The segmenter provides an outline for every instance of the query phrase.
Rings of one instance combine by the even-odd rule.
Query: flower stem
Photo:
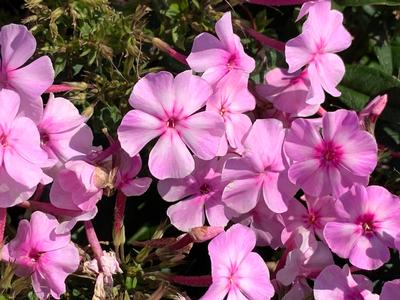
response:
[[[0,249],[2,248],[4,241],[4,236],[6,224],[7,218],[7,208],[0,208]]]
[[[90,154],[89,156],[89,160],[94,164],[96,164],[102,161],[112,155],[116,152],[120,150],[121,146],[119,142],[120,141],[114,141],[109,147],[102,151],[98,153]]]
[[[91,221],[89,220],[90,221],[85,221],[84,224],[86,235],[89,243],[92,249],[94,255],[98,263],[99,270],[102,272],[103,271],[102,269],[101,258],[103,254],[102,249],[96,234],[95,230]]]
[[[81,212],[81,211],[70,210],[66,209],[62,209],[54,206],[50,203],[45,202],[33,201],[24,201],[17,206],[28,209],[29,208],[33,210],[38,210],[51,214],[58,216],[67,216],[74,217],[82,213]]]
[[[152,40],[153,45],[179,62],[185,65],[189,65],[188,64],[186,60],[186,56],[178,52],[174,49],[168,44],[162,40],[158,38],[154,37]]]
[[[285,50],[285,43],[266,36],[262,34],[251,28],[245,28],[246,32],[256,40],[265,46],[276,50],[280,52],[284,52]]]
[[[212,283],[212,279],[210,275],[197,276],[193,276],[173,275],[168,275],[167,278],[170,282],[176,283],[182,285],[196,287],[207,287],[211,285]]]
[[[119,190],[118,189],[114,211],[114,216],[113,237],[113,241],[115,249],[115,252],[119,255],[121,260],[124,261],[124,252],[125,236],[124,221],[124,217],[126,202],[126,197],[124,193]]]

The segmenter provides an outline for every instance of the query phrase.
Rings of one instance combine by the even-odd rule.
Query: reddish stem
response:
[[[119,141],[114,141],[109,147],[102,151],[98,153],[96,153],[89,155],[89,161],[90,159],[93,164],[96,164],[104,160],[113,154],[121,149],[121,145],[120,145]]]
[[[153,40],[152,41],[155,46],[162,51],[179,62],[185,65],[189,65],[188,64],[186,60],[187,57],[184,55],[178,52],[170,46],[170,45],[158,38],[153,38]]]
[[[82,213],[80,211],[70,210],[58,208],[54,206],[50,203],[45,202],[33,201],[24,201],[17,206],[24,208],[29,208],[33,210],[39,210],[44,212],[47,213],[59,216],[67,216],[74,217]]]
[[[185,234],[183,237],[170,246],[168,248],[173,251],[181,249],[188,245],[194,241],[191,235],[189,234]]]
[[[275,39],[266,36],[262,34],[251,28],[245,28],[246,32],[256,40],[265,46],[276,50],[280,52],[284,52],[285,50],[285,43]]]
[[[101,246],[97,237],[97,235],[93,226],[92,222],[90,220],[84,222],[85,230],[87,238],[92,250],[95,257],[98,263],[99,270],[102,271],[102,269],[101,258],[103,254]]]
[[[0,208],[0,250],[4,243],[4,236],[6,224],[7,216],[7,208]]]
[[[321,106],[320,106],[317,112],[317,114],[321,116],[322,117],[328,112]]]
[[[170,275],[166,278],[171,282],[176,283],[182,285],[196,287],[207,287],[211,285],[212,283],[212,279],[210,275],[196,276],[190,276],[174,275]]]
[[[123,226],[125,209],[126,203],[126,197],[124,193],[119,190],[118,190],[116,198],[116,201],[114,211],[114,233],[116,237],[120,234],[121,231]]]
[[[280,6],[295,5],[299,5],[309,1],[311,0],[246,0],[248,3],[255,4],[263,5],[268,6]]]
[[[30,200],[31,201],[38,201],[41,197],[44,190],[44,186],[45,187],[43,184],[39,183],[34,194]]]

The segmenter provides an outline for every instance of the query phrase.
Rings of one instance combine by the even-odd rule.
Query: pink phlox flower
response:
[[[336,197],[342,194],[355,183],[367,184],[369,177],[377,163],[377,145],[373,136],[360,128],[358,118],[355,112],[341,109],[334,112],[327,112],[322,118],[322,125],[318,126],[318,122],[302,119],[293,120],[292,126],[287,135],[284,147],[288,156],[293,162],[289,169],[289,179],[299,187],[307,194],[314,196],[319,196],[331,194]]]
[[[396,280],[389,281],[384,283],[380,296],[379,300],[389,300],[400,299],[400,279],[396,279]]]
[[[342,269],[334,264],[325,268],[316,279],[314,283],[314,294],[315,300],[347,300],[351,299],[370,300],[379,300],[379,295],[371,293],[373,285],[368,278],[362,275],[352,275],[348,266],[346,264]]]
[[[0,46],[1,50],[0,69],[0,90],[4,88],[11,89],[17,92],[21,98],[21,104],[19,110],[20,113],[32,119],[35,123],[39,121],[42,108],[42,101],[40,95],[53,83],[54,77],[54,70],[49,56],[42,56],[26,66],[22,67],[34,53],[36,49],[36,40],[24,25],[10,24],[2,27],[0,31]]]
[[[302,33],[298,36],[290,40],[286,43],[285,54],[290,73],[296,72],[307,65],[307,70],[310,80],[315,100],[308,100],[320,102],[324,100],[324,90],[336,98],[342,94],[335,88],[342,79],[345,73],[345,65],[339,56],[335,54],[348,48],[351,45],[352,37],[343,25],[343,16],[341,12],[334,10],[330,10],[330,6],[323,2],[308,9],[309,15],[307,21],[303,24]]]
[[[302,4],[299,14],[296,20],[296,22],[297,22],[309,13],[310,8],[317,5],[326,5],[330,10],[331,6],[331,0],[310,0],[312,1],[308,1]]]
[[[293,117],[298,116],[304,117],[306,116],[310,116],[316,113],[324,99],[312,99],[311,84],[308,75],[307,70],[300,70],[293,73],[288,73],[286,69],[276,68],[265,74],[265,83],[257,85],[256,90],[259,95],[273,104],[276,109],[289,114]]]
[[[131,157],[135,156],[147,143],[156,137],[160,137],[150,153],[149,158],[149,168],[152,175],[159,179],[174,178],[182,178],[187,176],[194,170],[194,160],[188,148],[200,159],[209,160],[216,156],[221,139],[225,132],[225,127],[222,117],[214,112],[196,112],[206,104],[213,91],[210,85],[203,78],[193,75],[190,70],[177,75],[174,79],[169,72],[161,72],[147,75],[135,84],[129,102],[135,108],[125,115],[118,130],[118,137],[122,147]]]
[[[239,37],[233,33],[231,13],[227,11],[215,25],[215,30],[218,38],[208,33],[202,33],[195,38],[191,52],[187,59],[190,68],[196,72],[204,72],[201,78],[203,78],[213,85],[226,75],[233,70],[238,70],[243,73],[250,74],[255,68],[255,63],[254,59],[245,53]]]
[[[66,277],[78,269],[80,259],[78,250],[73,244],[69,233],[60,235],[55,233],[55,229],[59,224],[55,217],[36,210],[31,216],[30,221],[24,220],[20,221],[15,238],[3,247],[2,252],[2,259],[13,263],[15,267],[15,274],[20,277],[31,276],[32,285],[36,295],[41,299],[46,299],[51,296],[57,299],[66,292],[65,281]]]
[[[28,199],[34,192],[39,183],[48,184],[52,179],[44,174],[42,168],[48,163],[48,155],[40,148],[40,134],[34,122],[29,118],[18,115],[20,104],[20,97],[16,92],[3,88],[0,92],[0,189],[0,207],[10,207]]]
[[[337,203],[337,207],[338,219],[333,222],[328,222],[325,226],[323,233],[328,246],[334,253],[343,258],[349,258],[350,263],[359,268],[367,270],[371,270],[379,268],[390,259],[390,253],[389,248],[395,248],[395,239],[400,232],[400,219],[398,218],[400,211],[400,199],[389,192],[384,188],[379,186],[373,186],[365,187],[356,183],[347,193],[342,195]]]
[[[147,191],[150,186],[152,179],[148,177],[144,177],[140,178],[136,177],[139,173],[142,167],[142,162],[139,154],[133,157],[129,157],[129,156],[125,151],[121,150],[120,153],[121,153],[120,158],[121,159],[120,166],[117,173],[116,178],[115,186],[119,189],[128,197],[134,196],[138,196],[143,194]]]
[[[290,288],[281,299],[284,300],[292,300],[307,299],[311,298],[313,294],[313,290],[312,289],[307,282],[307,279],[303,277],[298,277],[290,287]]]
[[[89,126],[85,124],[86,119],[80,115],[78,110],[69,100],[59,97],[55,97],[51,94],[43,112],[42,117],[38,124],[38,128],[41,136],[41,146],[47,153],[49,157],[57,166],[46,171],[54,177],[57,170],[61,168],[64,163],[73,158],[82,158],[94,149],[92,145],[93,138],[93,134]]]
[[[281,259],[284,261],[284,267],[278,270],[276,277],[279,282],[287,286],[293,283],[298,279],[302,277],[307,278],[315,278],[325,267],[334,263],[332,255],[328,247],[323,242],[317,241],[313,233],[303,227],[299,227],[296,231],[294,231],[289,239],[285,244],[286,249],[284,254]]]
[[[221,181],[221,172],[224,159],[215,158],[209,161],[205,161],[195,158],[195,168],[192,174],[182,179],[168,179],[159,181],[158,186],[158,190],[162,198],[169,202],[180,201],[168,208],[167,213],[173,225],[181,231],[189,231],[193,228],[203,226],[205,222],[206,218],[211,226],[224,226],[229,222],[224,212],[225,206],[221,200],[222,193],[225,183]]]
[[[225,134],[221,141],[218,153],[219,156],[224,156],[227,152],[229,147],[236,149],[242,147],[242,139],[251,127],[252,123],[249,117],[243,113],[251,111],[255,108],[255,98],[248,90],[247,86],[248,80],[248,75],[242,73],[235,70],[231,72],[220,81],[217,85],[214,93],[207,102],[206,111],[212,111],[221,115],[224,120],[226,133]]]
[[[240,223],[249,227],[255,232],[257,241],[257,246],[269,246],[274,249],[282,246],[281,233],[284,228],[283,221],[281,215],[273,212],[267,207],[265,201],[259,201],[256,206],[252,210],[247,213],[236,216],[237,214],[230,210],[226,210],[229,219],[230,219],[235,223]],[[230,216],[230,213],[234,215],[234,216]]]
[[[325,224],[330,221],[334,221],[336,219],[335,206],[335,199],[330,196],[317,197],[307,196],[304,200],[306,207],[300,202],[296,200],[291,201],[287,212],[282,213],[282,218],[285,225],[285,233],[287,237],[300,226],[304,227],[317,235],[319,239],[324,240],[323,231]],[[285,242],[287,238],[283,238],[283,242]]]
[[[296,187],[289,182],[287,175],[287,165],[286,158],[283,152],[282,146],[285,135],[285,129],[280,121],[273,119],[258,119],[255,122],[243,142],[245,150],[243,157],[235,157],[228,160],[223,170],[222,175],[223,180],[230,183],[225,188],[222,197],[223,202],[231,209],[240,214],[249,212],[256,206],[259,200],[264,201],[270,210],[277,213],[281,213],[287,211],[287,201],[296,193]]]
[[[206,293],[200,300],[206,300],[225,299],[226,294],[228,299],[237,300],[241,299],[262,300],[271,299],[274,294],[274,290],[269,278],[269,271],[263,259],[256,252],[251,252],[256,243],[256,238],[254,232],[250,229],[240,224],[235,224],[225,232],[221,233],[210,242],[208,248],[211,261],[212,275],[212,283]]]

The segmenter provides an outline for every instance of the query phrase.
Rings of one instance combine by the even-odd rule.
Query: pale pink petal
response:
[[[8,74],[8,81],[9,85],[13,87],[17,92],[33,100],[37,98],[53,83],[54,77],[54,72],[52,64],[50,58],[46,56],[42,56],[34,61],[28,65],[22,68],[11,71]]]
[[[131,110],[126,114],[122,120],[121,124],[118,129],[118,138],[121,144],[121,146],[131,157],[137,155],[142,148],[150,141],[163,133],[165,125],[162,121],[147,113],[137,110]]]
[[[345,296],[350,289],[347,282],[345,273],[336,265],[332,265],[325,268],[319,275],[315,280],[314,289],[314,294],[315,300],[331,300],[346,299]]]
[[[288,207],[287,202],[288,198],[287,200],[282,193],[284,191],[278,188],[278,181],[279,173],[271,172],[267,172],[264,178],[263,185],[263,198],[267,205],[270,210],[276,213],[282,213],[287,211]]]
[[[233,157],[228,159],[226,163],[222,172],[222,180],[225,182],[230,182],[235,180],[239,180],[243,179],[252,178],[256,176],[258,170],[253,167],[251,159],[244,157],[245,158],[239,157]]]
[[[175,98],[174,100],[175,102],[174,110],[175,108],[175,114],[181,117],[185,117],[190,115],[194,113],[204,106],[205,106],[207,99],[211,96],[213,92],[212,88],[209,83],[205,80],[197,76],[193,75],[191,70],[177,74],[174,80]]]
[[[3,67],[6,71],[13,70],[21,66],[34,54],[36,47],[36,41],[32,34],[28,30],[26,26],[15,24],[10,24],[2,27],[0,33],[1,56],[2,60]]]
[[[36,189],[36,184],[33,188],[28,188],[14,180],[6,171],[4,168],[0,168],[0,207],[4,208],[14,206],[24,201],[29,199],[34,193]]]
[[[242,147],[242,141],[243,137],[247,134],[251,127],[252,123],[249,117],[243,114],[231,114],[225,119],[226,132],[226,136],[230,146],[233,148],[238,148]]]
[[[328,222],[325,226],[323,233],[326,241],[329,247],[332,251],[338,255],[343,258],[348,258],[352,252],[353,249],[358,242],[362,235],[362,230],[360,226],[354,224],[348,223]]]
[[[222,68],[226,65],[229,60],[231,54],[227,51],[219,48],[212,49],[208,49],[197,52],[191,52],[189,56],[187,57],[187,61],[189,65],[194,71],[199,72],[204,72],[206,71],[211,72],[210,68],[216,68],[214,69]],[[203,78],[206,80],[211,83],[207,78]],[[223,76],[218,76],[221,77]]]
[[[355,266],[367,270],[372,270],[376,269],[380,267],[390,259],[390,253],[388,247],[383,244],[375,234],[371,234],[370,236],[361,235],[358,239],[350,253],[349,258],[350,262]]]
[[[233,39],[234,35],[232,26],[231,13],[232,12],[227,12],[216,22],[215,29],[215,30],[219,39],[226,49],[232,52],[235,50],[235,45]]]
[[[152,181],[152,179],[147,177],[143,178],[138,178],[130,180],[119,187],[124,194],[128,197],[137,196],[144,194],[148,189],[149,188]]]
[[[271,299],[274,294],[274,289],[272,285],[269,280],[269,272],[267,267],[265,263],[261,257],[256,253],[249,253],[246,257],[241,263],[238,270],[237,275],[240,279],[238,280],[238,284],[242,292],[247,298],[252,299],[260,299],[258,300],[267,299]]]
[[[207,291],[200,299],[201,300],[209,300],[224,299],[229,290],[229,286],[227,280],[221,279],[223,280],[213,281],[213,282]]]
[[[205,222],[204,205],[204,198],[200,195],[201,196],[196,195],[185,200],[179,202],[173,205],[168,208],[167,213],[171,221],[171,224],[180,230],[185,232],[189,231],[193,228],[203,226]]]
[[[323,136],[325,140],[330,141],[335,141],[338,145],[350,142],[348,141],[355,133],[360,131],[359,120],[356,112],[343,109],[340,109],[333,112],[327,112],[324,116],[322,120],[323,126]]]
[[[215,157],[222,137],[225,132],[225,128],[222,117],[215,113],[209,112],[200,112],[180,121],[176,127],[182,139],[192,152],[201,159],[209,160]]]
[[[225,213],[225,206],[221,198],[222,194],[221,193],[217,193],[217,194],[210,197],[205,201],[205,210],[208,222],[211,226],[221,227],[225,227],[229,221]]]
[[[182,199],[190,195],[197,193],[199,188],[196,179],[192,176],[188,176],[181,179],[172,179],[172,178],[159,181],[157,187],[158,191],[160,195],[165,201],[172,202]]]
[[[20,99],[19,95],[15,92],[11,90],[5,89],[0,89],[0,102],[1,106],[0,113],[0,129],[7,134],[11,127],[18,112],[20,104]]]
[[[287,42],[285,48],[285,53],[286,61],[289,66],[289,72],[292,73],[298,70],[310,62],[313,58],[313,53],[315,46],[311,36],[309,32],[303,31],[303,33]]]
[[[191,52],[198,52],[210,49],[223,49],[224,47],[220,40],[213,35],[209,33],[204,32],[195,37],[193,43]]]
[[[155,73],[150,73],[141,79],[134,85],[133,90],[129,99],[131,106],[148,114],[161,119],[166,118],[167,114],[170,113],[169,109],[172,109],[174,98],[174,88],[173,83],[174,79],[171,73],[163,71]]]
[[[150,153],[149,158],[149,168],[152,175],[158,179],[175,178],[182,178],[190,174],[194,168],[194,161],[192,156],[176,130],[172,129],[169,129],[163,133]]]
[[[211,67],[206,70],[205,71],[201,77],[211,84],[214,85],[226,75],[229,74],[230,71],[228,67],[227,67],[225,63],[224,65],[220,65],[214,66]]]
[[[230,208],[234,210],[239,213],[245,213],[249,211],[255,207],[259,199],[262,188],[262,181],[257,177],[251,177],[251,178],[233,181],[226,186],[223,192],[222,201]]]

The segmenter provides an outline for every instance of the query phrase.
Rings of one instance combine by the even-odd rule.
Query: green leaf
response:
[[[354,6],[373,5],[392,5],[390,6],[400,5],[400,0],[336,0],[336,1],[339,5],[346,6]]]
[[[393,65],[392,50],[390,45],[386,44],[384,46],[378,47],[375,48],[375,52],[377,56],[379,62],[382,67],[382,70],[386,73],[390,75],[392,75],[393,71]]]
[[[396,87],[400,87],[400,80],[381,71],[367,66],[359,65],[347,65],[345,75],[341,83],[338,88],[342,92],[341,101],[343,102],[351,108],[355,110],[360,110],[368,101],[372,97]]]

